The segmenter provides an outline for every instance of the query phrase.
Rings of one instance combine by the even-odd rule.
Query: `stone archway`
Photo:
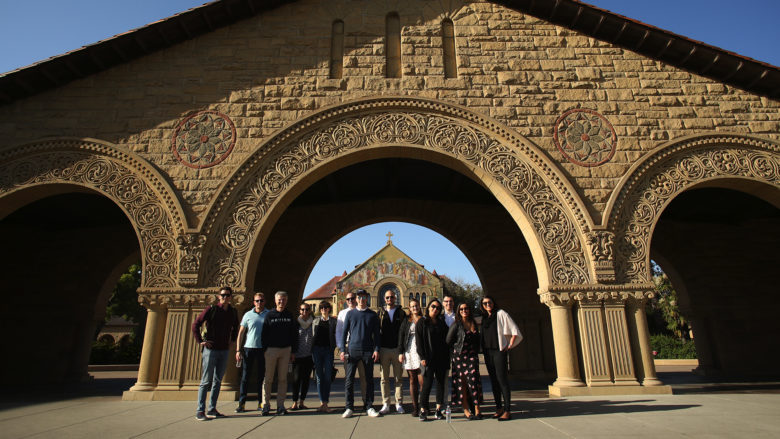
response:
[[[67,185],[83,187],[106,196],[124,211],[134,228],[140,244],[143,267],[142,287],[157,288],[175,287],[177,281],[178,265],[175,235],[186,230],[185,217],[172,189],[158,172],[141,158],[118,147],[94,140],[68,139],[54,139],[26,145],[8,150],[0,154],[0,197],[3,201],[2,217],[24,204],[33,200],[61,190],[54,187],[58,185]]]
[[[616,189],[616,197],[611,200],[604,214],[608,227],[614,231],[616,247],[615,263],[620,282],[641,285],[650,285],[650,242],[654,228],[661,214],[672,199],[683,191],[710,181],[728,179],[738,179],[766,184],[780,189],[780,146],[767,140],[739,135],[713,135],[689,137],[658,148],[630,170]],[[775,193],[775,205],[778,197]]]
[[[324,110],[300,121],[268,141],[227,181],[206,219],[202,233],[211,237],[204,252],[208,258],[201,273],[202,283],[209,285],[226,284],[246,288],[248,267],[256,263],[257,255],[252,254],[265,229],[269,229],[291,200],[316,178],[350,163],[381,155],[383,148],[401,148],[411,155],[425,156],[432,153],[455,161],[471,171],[474,179],[481,181],[508,210],[524,233],[534,255],[541,285],[556,284],[585,284],[591,280],[590,259],[585,255],[582,230],[587,228],[588,218],[578,197],[558,170],[536,146],[495,122],[459,107],[432,101],[406,98],[378,98],[343,105]]]

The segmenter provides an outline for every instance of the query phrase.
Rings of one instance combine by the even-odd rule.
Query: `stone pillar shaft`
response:
[[[165,310],[158,305],[150,305],[147,309],[147,319],[137,381],[130,391],[151,391],[155,389],[158,380],[162,347],[162,340],[165,333],[160,329],[164,328],[165,322]]]
[[[557,378],[553,385],[559,387],[580,387],[584,386],[580,376],[577,358],[578,359],[572,314],[570,305],[556,305],[548,303],[551,315],[556,363],[557,373]]]
[[[636,302],[638,303],[633,307],[634,319],[636,326],[636,330],[644,376],[642,383],[645,386],[658,386],[663,384],[657,377],[654,363],[654,359],[650,342],[649,331],[647,320],[644,308],[644,300]]]

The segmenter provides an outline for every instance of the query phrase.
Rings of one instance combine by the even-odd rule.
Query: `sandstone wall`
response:
[[[269,136],[298,119],[328,105],[375,95],[414,95],[462,105],[508,125],[546,151],[571,178],[598,224],[603,207],[622,174],[646,152],[674,138],[711,131],[746,133],[780,141],[780,103],[732,88],[489,2],[431,1],[359,2],[348,0],[303,0],[56,89],[0,107],[0,148],[8,148],[45,137],[90,137],[112,142],[134,151],[155,164],[180,192],[193,226],[202,221],[219,185]],[[237,140],[231,155],[221,164],[205,169],[188,168],[177,161],[171,150],[172,135],[183,118],[191,112],[208,109],[222,112],[235,123]],[[600,166],[584,167],[567,161],[553,143],[554,122],[567,110],[580,107],[598,111],[614,126],[618,148],[610,161]],[[385,79],[384,33],[386,13],[398,11],[402,26],[402,79]],[[455,26],[458,78],[444,79],[441,51],[441,19],[451,17]],[[331,25],[336,18],[345,22],[345,50],[343,79],[328,79]]]

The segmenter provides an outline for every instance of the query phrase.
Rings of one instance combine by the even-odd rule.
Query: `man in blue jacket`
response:
[[[378,361],[381,340],[379,320],[377,314],[372,310],[368,308],[368,293],[361,289],[356,291],[357,299],[357,307],[347,313],[344,323],[344,330],[341,336],[340,344],[344,347],[349,337],[348,353],[342,352],[339,356],[346,365],[345,391],[346,395],[346,410],[341,417],[348,418],[352,416],[354,408],[354,379],[357,365],[363,363],[366,374],[366,388],[364,394],[364,406],[369,417],[377,417],[381,415],[373,407],[374,392],[373,387],[373,364]]]

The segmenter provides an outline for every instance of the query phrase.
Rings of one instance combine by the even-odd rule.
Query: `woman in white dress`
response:
[[[416,417],[419,416],[419,391],[422,385],[422,377],[420,369],[421,364],[419,355],[417,351],[415,332],[418,320],[422,318],[422,311],[417,300],[411,299],[409,303],[410,316],[409,319],[402,322],[399,332],[399,346],[401,351],[399,359],[408,374],[410,386],[410,393],[413,405],[412,416]]]

